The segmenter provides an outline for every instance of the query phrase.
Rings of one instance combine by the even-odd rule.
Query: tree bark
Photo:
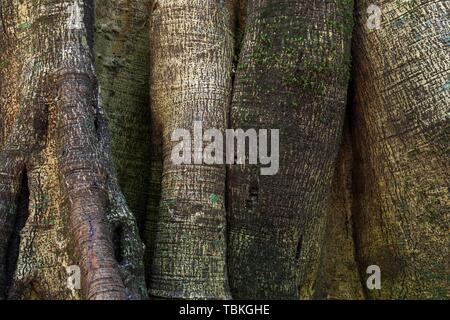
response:
[[[359,299],[365,299],[364,282],[362,280],[358,262],[356,258],[354,218],[353,213],[354,198],[353,195],[353,182],[354,176],[352,143],[350,134],[349,123],[347,121],[335,171],[331,193],[331,199],[328,210],[328,217],[326,225],[325,237],[323,245],[317,282],[314,294],[314,299],[352,300]]]
[[[135,215],[138,222],[141,236],[144,236],[144,221],[147,214],[147,207],[149,195],[149,186],[151,174],[151,156],[149,138],[151,134],[150,124],[149,87],[149,36],[148,32],[149,0],[96,0],[95,5],[95,37],[94,48],[101,103],[108,119],[108,128],[110,133],[113,158],[117,173],[120,186],[126,198],[129,208]]]
[[[12,298],[68,299],[73,298],[106,299],[124,299],[141,297],[140,287],[143,283],[142,249],[135,222],[118,187],[110,156],[108,136],[102,106],[97,104],[97,90],[92,52],[93,28],[93,8],[90,1],[17,1],[2,0],[1,5],[1,42],[0,61],[2,61],[0,93],[1,102],[0,179],[0,271],[2,296]],[[70,290],[67,285],[68,276],[65,269],[69,264],[81,267],[82,293]]]
[[[151,70],[150,93],[155,140],[160,137],[159,143],[163,158],[162,193],[156,230],[154,251],[149,254],[153,257],[148,291],[154,296],[169,298],[210,298],[221,299],[230,297],[226,272],[226,239],[225,190],[226,170],[224,165],[208,165],[202,164],[176,165],[171,162],[171,150],[178,142],[171,142],[171,134],[176,129],[188,129],[193,136],[193,121],[201,121],[205,130],[212,128],[225,130],[227,109],[230,100],[233,53],[233,11],[232,2],[207,0],[153,0],[150,27]]]
[[[448,37],[450,4],[445,0],[377,1],[381,11],[381,27],[368,29],[369,0],[356,0],[356,26],[352,40],[354,0],[309,1],[303,0],[46,0],[0,0],[0,299],[141,299],[148,295],[157,298],[216,299],[448,299],[448,293],[449,131],[448,116],[450,93]],[[262,165],[174,164],[170,155],[179,141],[171,141],[175,129],[187,129],[193,138],[196,120],[206,129],[280,129],[280,171],[272,176],[261,176]],[[374,264],[381,268],[381,290],[368,290],[366,268]],[[68,284],[70,266],[80,266],[82,286],[80,291]],[[351,48],[354,60],[351,90],[347,91]],[[193,159],[209,142],[197,145],[191,140]]]
[[[327,2],[248,0],[246,28],[234,92],[231,114],[231,128],[280,129],[280,171],[275,176],[261,176],[258,166],[231,166],[229,175],[230,206],[228,252],[230,286],[234,298],[255,299],[283,299],[310,298],[313,293],[319,258],[322,244],[332,178],[340,142],[345,109],[352,10],[352,1],[331,1]]]
[[[448,51],[448,33],[450,22],[447,15],[450,10],[450,3],[446,1],[378,1],[382,14],[381,29],[369,30],[366,26],[366,10],[370,2],[360,0],[357,7],[358,21],[354,40],[355,82],[354,120],[355,166],[357,171],[355,219],[358,259],[363,270],[370,265],[377,265],[381,268],[382,289],[367,292],[369,298],[401,299],[448,298],[448,243],[449,181],[448,144],[449,138],[448,109],[450,94],[447,83],[450,66]]]

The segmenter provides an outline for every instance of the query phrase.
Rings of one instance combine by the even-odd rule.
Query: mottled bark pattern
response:
[[[232,166],[229,175],[230,209],[228,246],[230,287],[234,298],[290,299],[311,297],[318,264],[335,161],[339,147],[344,116],[348,70],[349,40],[351,29],[352,1],[286,1],[248,0],[246,27],[242,51],[238,68],[231,113],[231,128],[280,129],[280,172],[273,176],[261,176],[257,166]]]
[[[376,1],[382,10],[382,24],[379,30],[369,30],[366,26],[366,10],[371,1],[357,1],[358,25],[354,39],[355,80],[354,123],[355,156],[357,175],[357,203],[354,214],[358,242],[359,262],[363,270],[373,264],[381,267],[382,279],[382,289],[367,292],[370,298],[449,298],[449,250],[449,223],[448,214],[450,210],[449,185],[449,133],[448,108],[450,104],[449,76],[450,68],[448,33],[450,26],[448,15],[450,8],[450,1]]]
[[[231,2],[211,0],[162,0],[153,2],[150,27],[151,41],[151,89],[150,93],[154,130],[163,154],[163,173],[161,201],[157,227],[155,231],[155,247],[152,253],[152,265],[149,286],[150,294],[159,297],[186,298],[229,298],[226,268],[225,165],[174,165],[171,160],[172,149],[178,142],[171,142],[171,134],[176,129],[187,129],[193,133],[193,121],[202,121],[205,130],[211,128],[226,129],[226,113],[230,98],[233,55],[233,10]]]

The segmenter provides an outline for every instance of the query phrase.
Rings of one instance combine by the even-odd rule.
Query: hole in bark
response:
[[[28,178],[26,170],[24,170],[21,176],[20,186],[19,193],[16,200],[16,213],[12,233],[9,240],[7,249],[7,253],[6,270],[6,288],[8,289],[12,284],[13,279],[17,264],[19,254],[20,240],[20,234],[26,223],[29,214],[28,210],[29,204],[29,197]]]
[[[298,241],[296,249],[295,260],[298,262],[300,258],[301,254],[303,238],[303,236],[300,236],[299,240]]]
[[[257,200],[258,196],[258,187],[254,185],[250,187],[249,194],[251,199],[253,200]]]
[[[122,226],[117,226],[119,227],[116,227],[113,233],[113,239],[114,253],[116,261],[120,264],[123,262],[122,248],[122,244],[123,230]]]

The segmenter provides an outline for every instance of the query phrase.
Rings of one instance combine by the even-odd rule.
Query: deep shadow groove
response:
[[[44,147],[46,143],[49,125],[49,121],[48,117],[49,113],[49,105],[43,101],[39,101],[39,107],[34,110],[33,119],[33,128],[36,137],[36,141],[41,142]]]
[[[296,249],[295,259],[296,263],[297,261],[298,263],[301,256],[303,241],[303,235],[301,235],[298,241]]]
[[[94,128],[97,135],[98,136],[100,135],[99,130],[99,123],[98,116],[95,116],[94,121]]]
[[[87,43],[89,47],[91,53],[93,58],[95,55],[93,54],[94,42],[94,19],[95,21],[94,12],[94,7],[95,3],[96,2],[92,3],[89,1],[83,1],[84,10],[83,21],[85,26],[87,37]]]
[[[256,181],[252,183],[251,183],[248,190],[248,197],[246,201],[247,208],[251,211],[253,211],[255,208],[257,204],[259,195],[259,189],[258,182]]]
[[[361,182],[363,177],[359,174],[359,166],[361,162],[361,159],[356,140],[357,135],[356,135],[354,107],[354,77],[352,77],[349,84],[347,105],[346,112],[346,123],[348,126],[348,130],[352,160],[351,171],[351,188],[352,198],[350,223],[352,227],[352,232],[351,236],[353,240],[354,256],[358,271],[358,274],[363,293],[364,299],[368,299],[368,293],[365,281],[365,271],[362,263],[359,245],[359,238],[357,232],[358,228],[358,224],[356,221],[360,216],[360,197],[359,193]],[[354,57],[354,53],[352,48],[352,57]],[[354,74],[354,69],[351,73]]]
[[[122,246],[123,232],[123,227],[119,226],[114,229],[113,236],[113,242],[114,252],[115,258],[118,264],[121,264],[123,261],[123,250]]]
[[[360,200],[360,196],[359,192],[362,179],[359,168],[361,161],[361,159],[357,144],[355,105],[355,90],[354,85],[355,74],[354,61],[356,56],[355,45],[354,43],[356,26],[353,23],[353,29],[352,33],[350,50],[351,58],[351,77],[348,86],[346,111],[344,125],[348,132],[349,146],[351,154],[350,182],[351,198],[351,212],[350,221],[345,222],[351,226],[351,235],[353,242],[354,258],[357,268],[358,275],[364,299],[368,300],[368,290],[365,283],[365,271],[362,262],[361,254],[359,246],[358,227],[357,221],[360,217],[361,213]],[[353,14],[353,19],[355,19],[357,15],[357,5],[354,1]]]
[[[25,170],[21,173],[20,183],[20,187],[18,195],[16,199],[16,213],[12,233],[8,241],[8,245],[6,255],[6,264],[5,268],[6,280],[6,292],[8,292],[13,282],[13,279],[17,264],[19,254],[20,240],[20,234],[25,225],[28,218],[29,213],[28,209],[29,205],[29,198],[30,192],[29,192],[27,171]]]
[[[231,73],[232,78],[231,81],[231,88],[230,97],[227,110],[226,111],[226,129],[231,129],[231,109],[234,92],[236,81],[236,77],[237,67],[239,63],[242,39],[239,35],[244,32],[241,30],[243,26],[240,25],[239,20],[240,11],[239,9],[239,5],[236,5],[234,12],[235,19],[234,24],[234,36],[235,34],[234,43],[234,52],[232,68],[235,71]],[[229,207],[231,202],[229,198],[229,168],[230,167],[226,166],[225,185],[225,209],[228,214],[232,208]],[[235,164],[238,156],[234,153],[234,162]]]

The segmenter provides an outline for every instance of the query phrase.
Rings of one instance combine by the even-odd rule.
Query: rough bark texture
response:
[[[0,121],[1,125],[0,152],[0,254],[1,295],[11,298],[69,299],[73,298],[106,299],[140,298],[139,287],[143,283],[142,248],[132,214],[128,211],[123,196],[119,190],[111,162],[106,124],[101,106],[97,105],[97,93],[93,59],[91,52],[93,35],[93,9],[90,1],[73,0],[35,1],[17,1],[1,0],[0,75]],[[76,265],[81,267],[83,292],[68,290],[65,266]]]
[[[229,181],[230,203],[229,234],[229,273],[231,290],[234,298],[294,299],[311,297],[317,270],[335,161],[339,147],[345,111],[349,48],[349,38],[351,31],[352,1],[287,1],[249,0],[247,11],[247,23],[234,93],[231,114],[231,128],[280,129],[280,172],[274,176],[261,176],[258,168],[254,166],[231,166]]]
[[[360,266],[364,269],[369,265],[379,265],[382,273],[382,289],[368,292],[369,298],[448,298],[449,250],[449,225],[448,214],[450,210],[449,188],[449,134],[448,107],[450,103],[449,78],[450,67],[448,39],[450,2],[446,1],[377,1],[383,10],[381,29],[371,31],[365,27],[365,10],[371,1],[358,1],[357,11],[359,19],[354,41],[355,79],[354,124],[355,155],[357,175],[356,190],[357,205],[354,213]]]
[[[150,294],[159,297],[186,298],[230,298],[226,273],[226,251],[225,180],[226,170],[224,165],[173,165],[171,158],[172,148],[179,142],[171,142],[171,134],[176,129],[188,129],[193,134],[193,121],[202,121],[204,129],[216,128],[222,131],[226,126],[226,116],[231,90],[231,74],[233,58],[233,9],[231,2],[210,0],[162,0],[153,2],[150,27],[151,39],[151,87],[150,92],[155,139],[162,137],[160,142],[163,158],[162,194],[155,236],[155,247],[152,253],[152,264],[149,285]]]
[[[128,205],[138,221],[141,238],[144,242],[146,247],[145,262],[146,278],[150,279],[151,263],[153,256],[161,188],[162,155],[158,142],[159,134],[156,130],[152,132],[150,111],[149,84],[150,65],[149,28],[150,1],[146,0],[124,1],[96,0],[96,25],[95,50],[101,99],[107,116],[115,165],[117,169],[119,184],[124,193]]]
[[[449,149],[450,62],[449,58],[450,2],[442,0],[357,0],[352,52],[354,58],[352,88],[347,94],[353,9],[353,0],[308,1],[301,0],[0,0],[0,299],[136,299],[151,296],[159,298],[360,299],[449,298]],[[274,176],[261,176],[260,166],[176,165],[171,160],[172,148],[180,142],[170,140],[174,129],[188,129],[193,137],[194,121],[202,121],[204,129],[280,129],[280,171]],[[366,269],[370,264],[381,267],[381,290],[366,289]],[[380,29],[367,29],[367,8],[373,4],[380,6],[382,22]],[[82,291],[69,289],[67,266],[81,266]]]

